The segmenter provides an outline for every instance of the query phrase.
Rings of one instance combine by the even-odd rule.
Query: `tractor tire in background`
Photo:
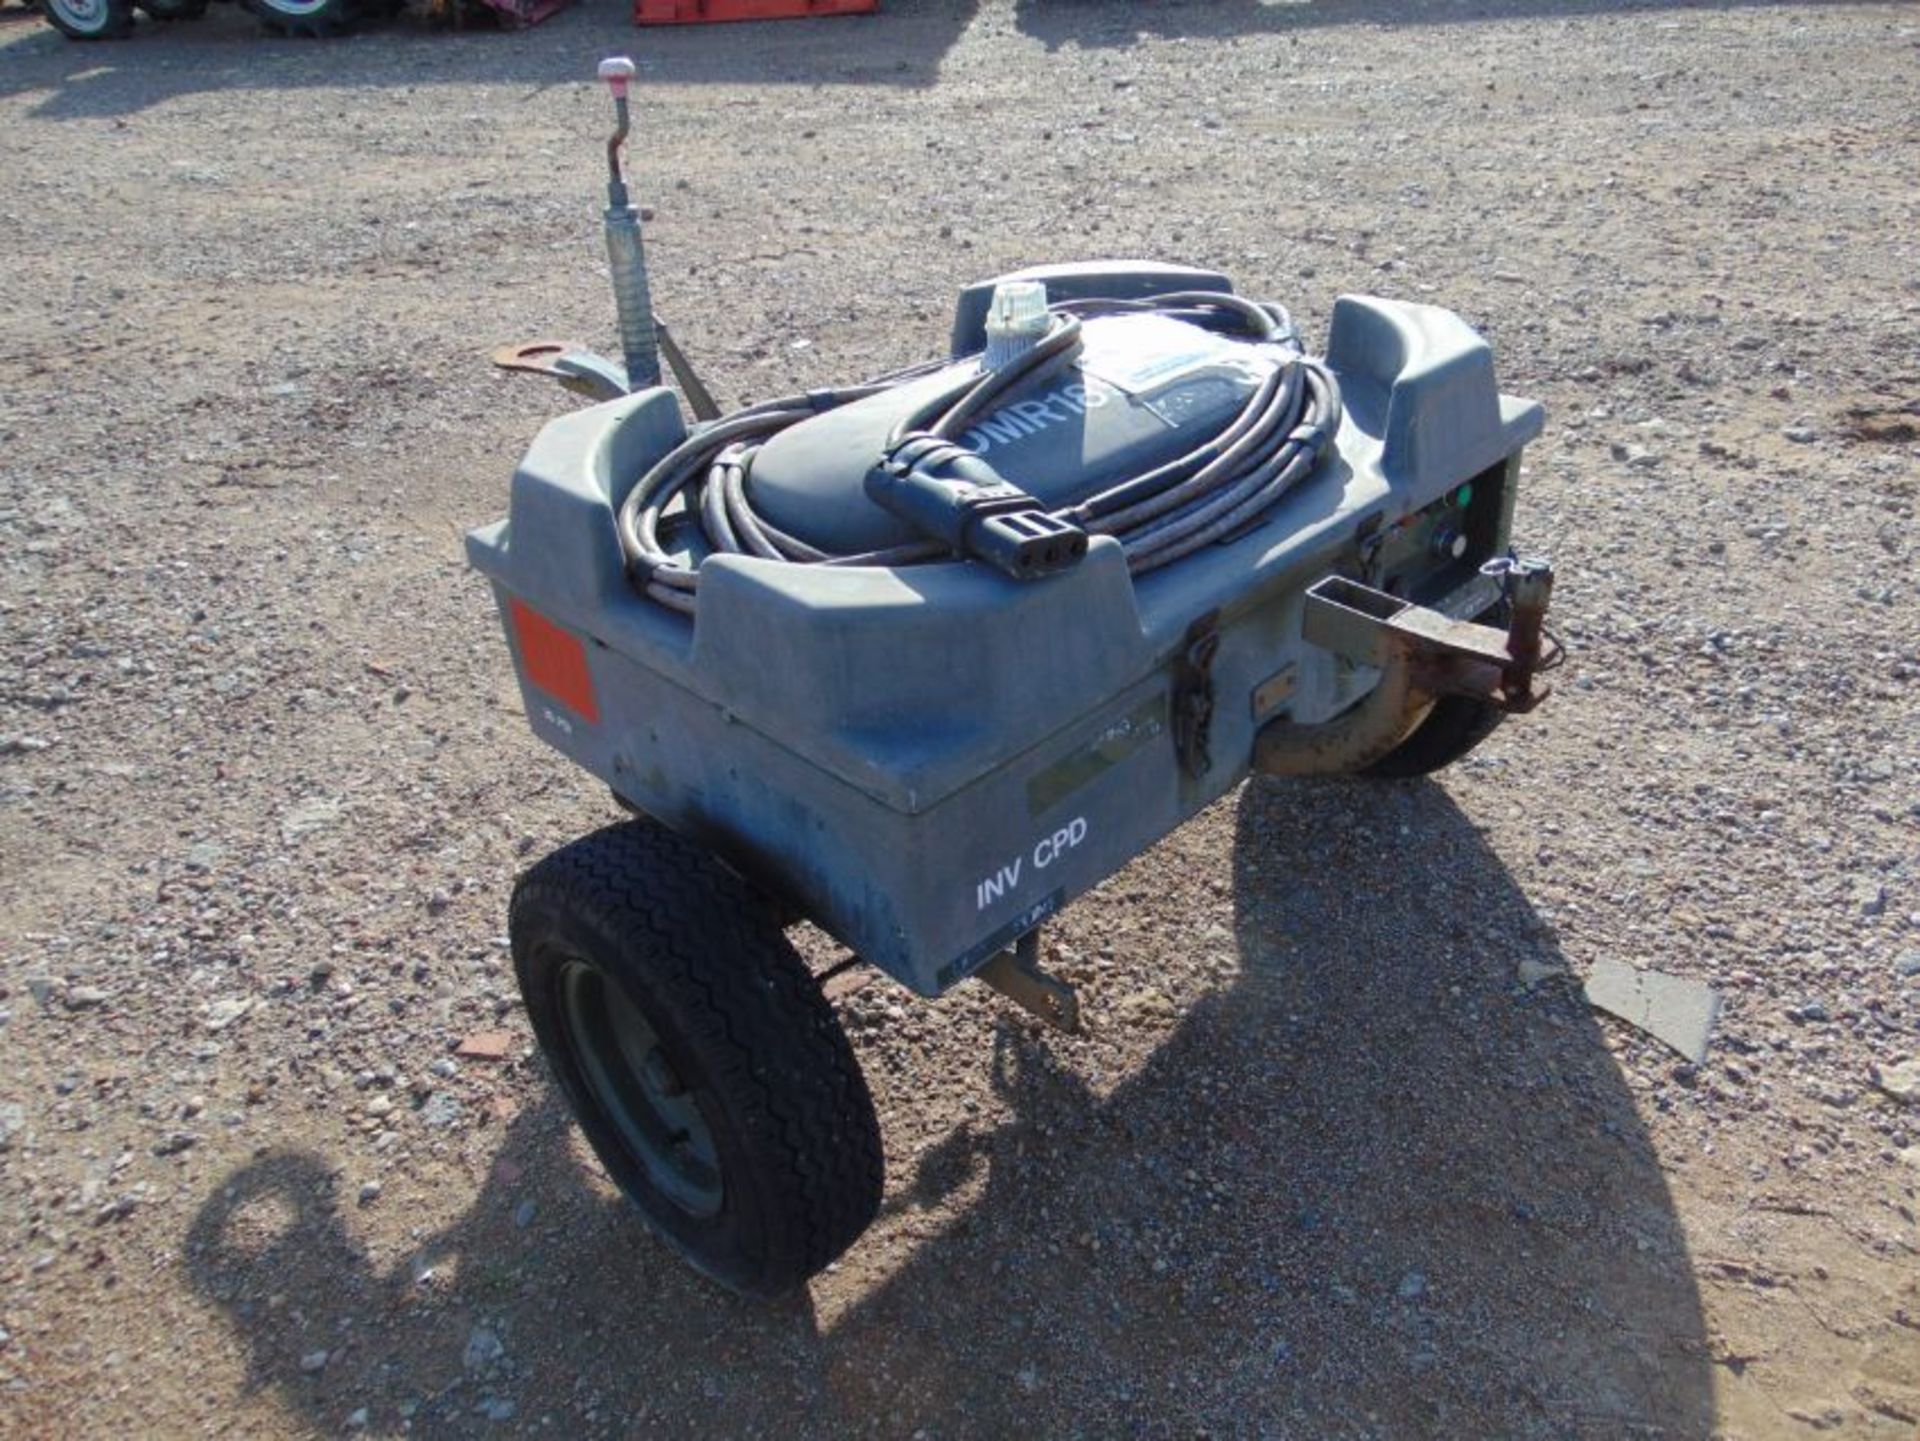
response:
[[[155,21],[172,21],[195,20],[202,18],[207,10],[210,0],[134,0],[139,9]]]
[[[707,1275],[743,1295],[766,1298],[797,1287],[834,1260],[862,1233],[878,1211],[883,1185],[881,1138],[871,1095],[832,1008],[758,893],[703,849],[657,823],[637,821],[602,829],[556,851],[527,871],[516,885],[508,917],[512,954],[527,1014],[555,1079],[602,1164],[664,1241]]]
[[[285,35],[304,35],[322,38],[344,34],[352,27],[359,14],[359,8],[354,0],[241,0],[268,32]]]
[[[132,28],[134,11],[133,0],[42,0],[42,8],[48,22],[70,38],[77,40],[98,40],[124,38]]]

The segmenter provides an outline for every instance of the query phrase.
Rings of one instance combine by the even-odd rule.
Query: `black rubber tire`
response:
[[[1487,739],[1504,719],[1504,713],[1458,697],[1444,697],[1437,701],[1414,729],[1393,751],[1356,773],[1365,778],[1395,780],[1419,778],[1436,772],[1458,761]],[[1506,627],[1510,613],[1505,601],[1476,617],[1479,623]]]
[[[705,851],[655,823],[611,825],[553,853],[522,875],[512,898],[509,927],[516,973],[535,1034],[590,1143],[607,1169],[661,1237],[701,1271],[738,1293],[767,1298],[798,1286],[839,1256],[869,1226],[880,1204],[884,1175],[879,1126],[868,1087],[831,1007],[755,891]],[[619,988],[655,1031],[660,1052],[692,1096],[717,1150],[722,1192],[713,1215],[693,1215],[661,1191],[592,1090],[569,1028],[560,979],[568,966],[583,962]]]
[[[323,38],[341,35],[351,29],[358,16],[357,0],[322,0],[311,8],[303,8],[297,13],[291,13],[279,5],[276,0],[242,0],[243,5],[254,14],[264,29],[275,34]]]
[[[781,930],[788,930],[808,919],[807,912],[791,900],[760,890],[760,897]],[[631,818],[633,823],[664,829],[664,825],[617,791],[609,787],[609,793],[615,806]]]
[[[60,0],[42,0],[42,12],[48,22],[70,38],[83,41],[103,40],[123,38],[130,33],[134,22],[133,0],[89,0],[83,5],[62,4]]]
[[[196,20],[204,17],[209,5],[209,0],[136,0],[137,7],[154,20],[163,22]]]
[[[1503,713],[1456,697],[1445,697],[1436,702],[1412,733],[1388,754],[1357,773],[1369,779],[1412,779],[1432,774],[1460,760],[1492,734],[1504,717]]]

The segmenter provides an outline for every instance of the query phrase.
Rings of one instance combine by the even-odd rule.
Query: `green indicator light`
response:
[[[1473,498],[1473,488],[1470,482],[1462,485],[1455,491],[1453,499],[1458,507],[1463,508],[1470,506]]]

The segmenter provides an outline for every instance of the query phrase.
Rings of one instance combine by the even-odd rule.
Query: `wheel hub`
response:
[[[560,976],[560,1010],[583,1081],[630,1151],[641,1162],[654,1188],[677,1208],[693,1217],[708,1217],[719,1211],[724,1194],[716,1142],[696,1099],[661,1048],[656,1031],[622,987],[587,962],[573,958],[563,966]]]

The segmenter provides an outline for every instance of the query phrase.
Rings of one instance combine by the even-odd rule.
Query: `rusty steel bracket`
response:
[[[1543,562],[1501,561],[1496,572],[1512,605],[1512,622],[1506,630],[1448,616],[1340,576],[1328,576],[1307,590],[1301,630],[1306,641],[1357,663],[1385,669],[1404,666],[1413,690],[1431,699],[1449,695],[1463,696],[1503,711],[1525,714],[1545,699],[1551,689],[1535,683],[1539,669],[1558,660],[1558,646],[1549,649],[1544,636],[1544,619],[1552,581],[1552,569]]]
[[[1214,699],[1210,668],[1219,646],[1218,612],[1209,612],[1194,620],[1185,634],[1180,654],[1174,659],[1171,721],[1176,751],[1182,770],[1192,779],[1201,779],[1211,768],[1210,736]]]
[[[628,393],[624,374],[617,365],[573,342],[552,340],[540,340],[496,349],[490,358],[498,368],[544,376],[558,381],[565,389],[595,401],[616,399]]]
[[[1536,683],[1537,672],[1559,662],[1560,648],[1545,635],[1544,618],[1553,578],[1545,562],[1506,561],[1490,567],[1512,607],[1512,622],[1507,630],[1452,618],[1340,575],[1325,577],[1306,591],[1302,615],[1302,638],[1309,643],[1355,663],[1379,669],[1380,678],[1371,691],[1347,711],[1327,721],[1306,725],[1283,718],[1266,722],[1255,737],[1254,768],[1266,774],[1284,776],[1352,774],[1385,757],[1409,735],[1441,697],[1458,696],[1500,711],[1524,713],[1544,700],[1549,689]]]
[[[555,368],[555,362],[563,355],[580,351],[585,348],[572,341],[542,339],[530,342],[498,347],[491,354],[491,363],[500,368],[557,378],[562,373]]]
[[[596,401],[615,399],[630,393],[625,372],[620,366],[575,342],[545,339],[497,348],[490,357],[498,368],[543,376],[557,381],[566,389]],[[696,420],[706,421],[719,418],[720,408],[665,325],[656,315],[653,333],[659,350],[686,398]]]
[[[1049,1025],[1070,1033],[1078,1033],[1080,1029],[1080,1007],[1075,987],[1042,970],[1038,958],[1039,929],[1035,928],[1021,936],[1012,948],[998,953],[975,973],[979,979]]]

